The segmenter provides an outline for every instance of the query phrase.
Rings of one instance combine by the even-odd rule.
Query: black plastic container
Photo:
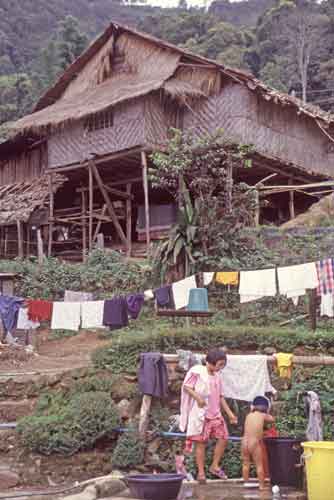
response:
[[[182,474],[175,474],[161,473],[159,474],[142,474],[128,475],[125,477],[125,481],[129,488],[133,497],[144,500],[175,500],[178,496],[184,477]]]
[[[265,442],[268,454],[269,469],[272,485],[287,486],[298,488],[302,487],[302,467],[300,466],[302,453],[301,440],[290,438],[265,438],[264,441]]]

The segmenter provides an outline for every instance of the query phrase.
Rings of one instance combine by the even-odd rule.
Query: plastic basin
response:
[[[129,488],[134,498],[146,500],[175,500],[178,496],[184,477],[182,474],[174,474],[162,473],[160,474],[140,474],[128,475],[125,477],[125,481]]]

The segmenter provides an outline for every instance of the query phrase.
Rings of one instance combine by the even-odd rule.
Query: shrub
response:
[[[120,424],[118,412],[108,393],[102,392],[90,392],[86,393],[80,393],[71,397],[68,401],[61,395],[51,400],[45,396],[38,404],[36,415],[21,419],[17,429],[21,437],[23,445],[32,451],[48,455],[53,453],[66,454],[72,454],[80,450],[93,448],[97,441],[102,438],[111,438],[114,429]]]
[[[136,466],[143,463],[144,457],[145,446],[144,442],[138,433],[135,429],[130,429],[130,431],[120,436],[117,443],[112,455],[112,462],[113,466],[123,469]]]

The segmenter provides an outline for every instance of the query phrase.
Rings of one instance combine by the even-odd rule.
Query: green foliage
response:
[[[47,455],[54,453],[66,455],[72,454],[81,450],[93,448],[97,441],[102,438],[111,438],[114,429],[119,425],[119,418],[117,410],[108,393],[104,392],[88,392],[73,395],[66,403],[61,395],[48,401],[44,400],[39,403],[36,415],[23,418],[18,424],[17,430],[24,446],[31,451]]]
[[[112,462],[113,466],[122,469],[133,467],[143,463],[144,458],[145,444],[143,440],[136,429],[130,427],[130,432],[125,433],[120,436],[117,443],[112,455]]]
[[[126,262],[124,258],[116,251],[106,252],[99,250],[94,250],[88,257],[84,264],[74,264],[62,262],[55,258],[44,259],[43,265],[39,266],[35,258],[23,260],[17,259],[10,261],[1,261],[0,270],[16,272],[20,275],[17,285],[16,293],[24,297],[51,299],[57,299],[62,298],[66,289],[92,291],[98,296],[103,298],[108,295],[140,290],[143,290],[146,281],[150,279],[150,268],[146,265]]]

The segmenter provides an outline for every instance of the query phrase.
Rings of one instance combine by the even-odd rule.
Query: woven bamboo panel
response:
[[[57,133],[51,136],[48,143],[49,167],[55,167],[67,165],[85,160],[87,156],[87,139],[85,136],[83,124],[69,125],[59,133]]]
[[[148,96],[145,101],[145,138],[148,143],[157,145],[165,143],[167,139],[169,129],[176,126],[176,106],[162,103],[158,96]]]

